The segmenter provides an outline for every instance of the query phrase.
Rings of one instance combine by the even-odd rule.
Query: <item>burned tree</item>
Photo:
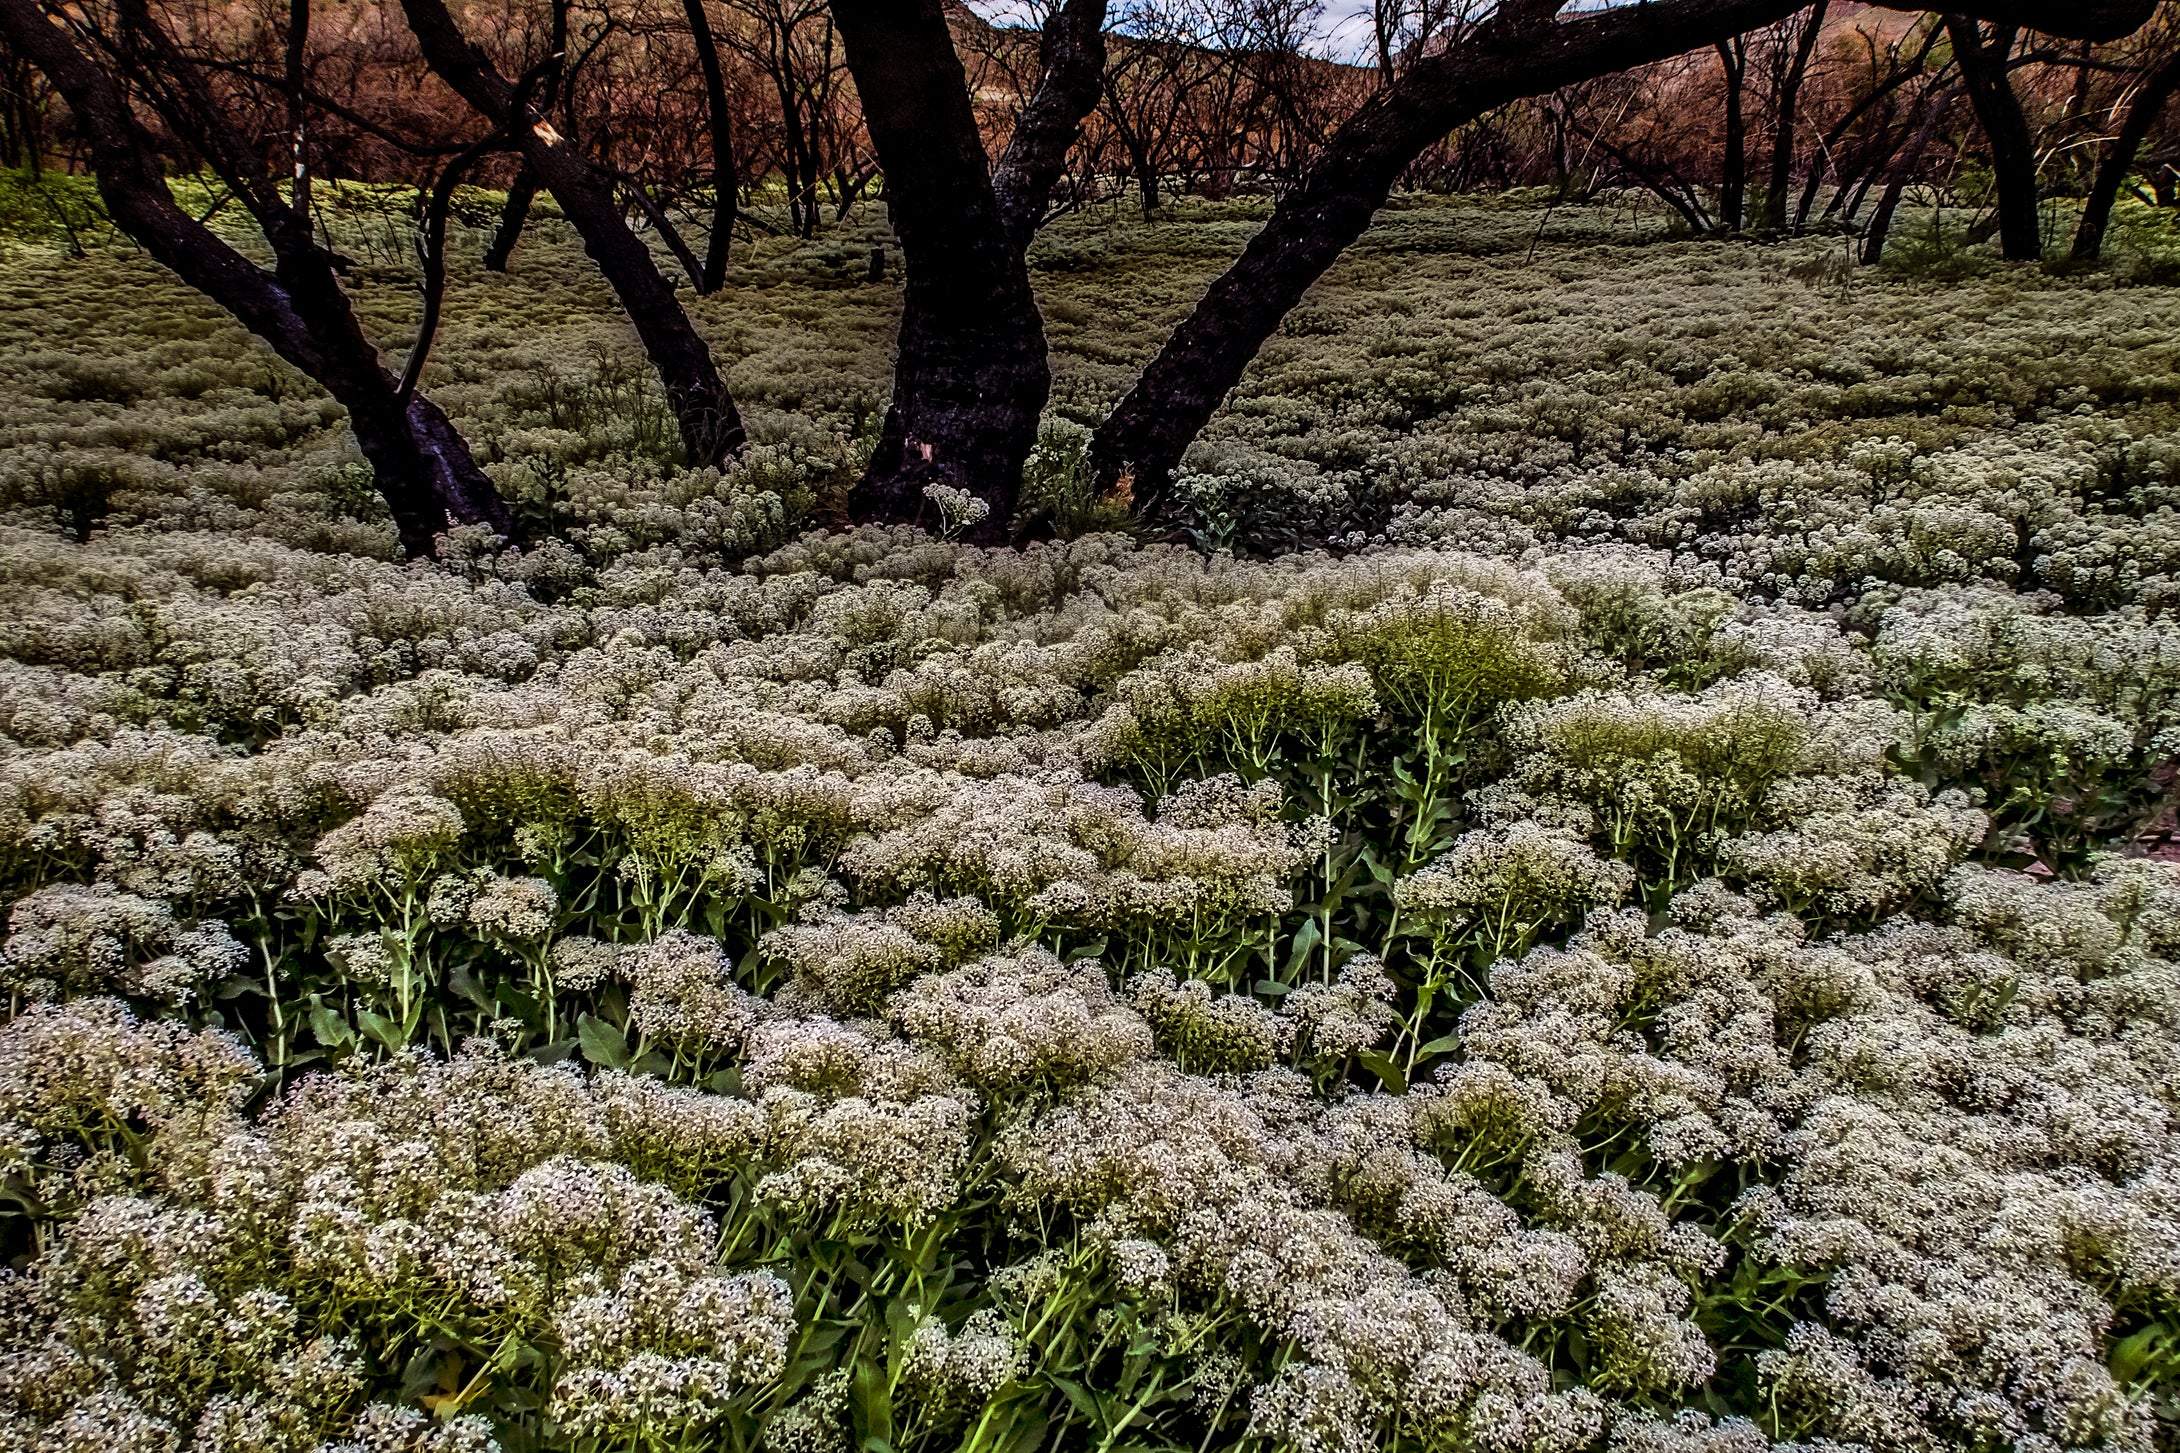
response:
[[[1215,280],[1190,317],[1176,329],[1093,439],[1092,458],[1102,483],[1130,479],[1139,508],[1159,509],[1180,458],[1286,314],[1368,224],[1411,159],[1450,131],[1508,102],[1689,51],[1785,18],[1804,8],[1808,0],[1663,0],[1560,17],[1563,0],[1508,0],[1484,24],[1416,65],[1357,109],[1231,267]],[[2040,5],[2027,0],[1985,0],[1974,13],[1999,25],[2030,24],[2056,34],[2098,39],[2125,35],[2148,20],[2155,0],[2085,0]]]
[[[125,0],[112,14],[76,8],[50,14],[35,0],[0,0],[0,30],[13,50],[44,74],[69,106],[110,217],[158,262],[225,309],[340,403],[410,555],[429,554],[435,537],[451,524],[480,524],[512,536],[512,517],[455,429],[436,404],[392,376],[362,329],[340,281],[340,261],[316,239],[308,212],[310,173],[302,61],[309,17],[308,0],[293,0],[282,76],[284,144],[276,150],[251,146],[204,68],[187,54],[144,0]],[[173,134],[192,138],[206,163],[248,211],[274,256],[271,271],[253,264],[175,203],[156,147],[135,109],[139,98]]]
[[[2101,157],[2072,243],[2071,256],[2077,262],[2094,261],[2101,255],[2114,206],[2143,145],[2176,89],[2180,89],[2180,48],[2142,70],[2132,89],[2132,96],[2116,134],[2109,140]]]
[[[552,196],[621,303],[663,385],[688,458],[695,463],[724,464],[740,453],[746,438],[739,414],[707,346],[642,240],[630,228],[615,197],[615,177],[591,162],[530,100],[534,79],[558,60],[547,56],[530,75],[510,81],[461,30],[444,0],[403,0],[403,9],[428,66],[491,125],[504,128],[527,169]]]
[[[2031,261],[2041,258],[2042,246],[2038,201],[2035,141],[2010,75],[2011,59],[2018,32],[2013,24],[1997,24],[1986,29],[1975,17],[1948,11],[1945,21],[1963,86],[1988,144],[1992,163],[2001,254],[2008,260]]]
[[[1044,332],[1023,257],[1084,116],[1097,104],[1104,63],[1104,0],[1068,0],[1045,28],[1042,76],[995,171],[989,165],[944,11],[938,0],[895,5],[872,0],[834,0],[833,9],[886,181],[885,198],[906,271],[892,398],[876,452],[851,504],[858,519],[915,520],[927,514],[926,488],[937,485],[970,490],[991,505],[982,533],[990,537],[1005,531],[1051,381]]]

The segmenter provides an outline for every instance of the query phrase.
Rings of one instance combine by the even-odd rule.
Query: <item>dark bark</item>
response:
[[[2036,261],[2042,254],[2034,140],[2009,74],[2009,60],[2016,34],[2010,25],[1995,26],[1987,37],[1978,20],[1951,11],[1944,17],[1965,88],[1986,140],[1992,159],[2001,255],[2011,261]]]
[[[2139,149],[2180,82],[2180,53],[2174,55],[2145,77],[2115,137],[2100,160],[2074,239],[2071,254],[2075,261],[2095,261],[2101,254],[2114,203],[2134,164]]]
[[[1008,240],[1017,249],[1025,248],[1042,221],[1051,193],[1085,117],[1098,105],[1102,92],[1106,59],[1104,32],[1107,0],[1068,0],[1049,20],[1042,35],[1043,65],[1040,81],[1021,114],[993,176],[993,187]]]
[[[1715,46],[1724,71],[1724,133],[1719,205],[1719,225],[1727,231],[1738,231],[1744,226],[1746,210],[1746,126],[1744,106],[1746,69],[1746,45],[1744,37],[1736,36]]]
[[[508,269],[512,255],[526,225],[537,189],[537,175],[524,163],[519,168],[509,187],[506,200],[498,226],[483,259],[483,265],[487,270],[504,273]]]
[[[2102,42],[2121,39],[2147,23],[2156,7],[2156,0],[1979,0],[1967,10],[1977,18],[1996,25],[2041,32],[2054,37]],[[1881,8],[1914,11],[1924,8],[1901,0],[1880,0]]]
[[[698,291],[706,295],[717,292],[724,284],[738,206],[740,179],[734,155],[731,112],[717,44],[705,10],[705,0],[682,0],[705,89],[715,203],[710,237],[698,280]]]
[[[442,411],[421,395],[403,396],[356,320],[329,256],[310,239],[307,226],[267,188],[252,187],[244,199],[263,222],[277,262],[270,275],[236,252],[174,202],[152,143],[137,124],[119,87],[63,28],[46,18],[34,0],[0,0],[0,34],[48,78],[66,101],[88,150],[88,158],[110,218],[159,263],[225,309],[341,403],[410,554],[427,554],[449,523],[483,523],[506,537],[515,533],[505,506]],[[207,136],[207,152],[232,158],[231,138]]]
[[[741,420],[709,350],[642,240],[630,229],[614,199],[611,184],[549,122],[534,114],[520,93],[461,32],[443,0],[402,0],[403,9],[428,66],[491,124],[507,127],[529,169],[549,192],[618,297],[662,383],[691,463],[725,465],[740,453],[746,439]]]
[[[1139,508],[1160,509],[1174,466],[1269,336],[1325,269],[1364,231],[1400,173],[1427,145],[1502,104],[1710,45],[1793,14],[1806,0],[1657,0],[1557,18],[1557,0],[1510,0],[1460,42],[1420,60],[1392,86],[1372,96],[1342,125],[1232,266],[1211,285],[1191,316],[1176,329],[1093,439],[1092,460],[1101,484],[1131,477]],[[2148,18],[2155,0],[2078,0],[2039,6],[2015,0],[1979,0],[1976,11],[2035,12],[2041,29],[2058,35],[2123,34]]]
[[[1783,229],[1787,222],[1787,205],[1797,133],[1799,95],[1828,9],[1828,0],[1817,0],[1804,15],[1791,61],[1778,79],[1770,164],[1763,207],[1758,224],[1763,229]]]
[[[1793,221],[1793,227],[1797,234],[1805,230],[1808,218],[1830,162],[1847,133],[1865,115],[1923,72],[1929,54],[1942,32],[1941,27],[1929,27],[1916,54],[1904,65],[1893,65],[1884,79],[1861,97],[1824,133],[1819,146],[1821,165],[1813,165],[1809,170]],[[1834,169],[1835,194],[1827,209],[1827,217],[1837,212],[1849,178]]]
[[[1941,94],[1929,101],[1921,122],[1908,143],[1896,153],[1887,176],[1886,185],[1862,238],[1861,261],[1866,265],[1874,265],[1881,260],[1891,224],[1902,196],[1925,152],[1942,125],[1949,107],[1949,98]]]
[[[910,521],[930,514],[924,488],[937,483],[970,490],[992,506],[980,534],[996,538],[1007,526],[1050,381],[1045,338],[1020,247],[1010,241],[941,0],[834,0],[833,11],[885,180],[885,204],[904,257],[905,285],[892,400],[873,459],[850,504],[858,519]]]
[[[305,123],[305,94],[307,41],[311,12],[311,0],[290,0],[289,22],[285,39],[283,70],[288,134],[291,150],[292,172],[291,209],[300,220],[308,218],[310,178],[307,161]]]
[[[426,200],[419,251],[421,279],[421,311],[418,329],[397,385],[397,396],[404,401],[414,394],[438,330],[443,306],[446,280],[445,253],[446,232],[455,188],[468,168],[490,151],[506,145],[504,135],[496,133],[475,144],[446,164]]]

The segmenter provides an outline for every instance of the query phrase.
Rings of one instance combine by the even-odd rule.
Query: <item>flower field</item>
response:
[[[763,240],[742,283],[692,304],[749,412],[755,446],[732,471],[686,469],[654,384],[567,235],[541,223],[508,279],[460,267],[427,383],[541,543],[519,551],[458,531],[435,562],[406,564],[333,404],[137,256],[16,243],[0,276],[0,903],[0,1449],[8,1453],[538,1453],[1473,1449],[1493,1453],[2167,1449],[2180,1443],[2180,408],[2180,300],[2141,221],[2134,270],[2065,277],[1980,263],[1931,217],[1921,265],[1842,271],[1837,245],[1675,240],[1653,215],[1467,200],[1396,209],[1294,314],[1185,465],[1185,541],[1131,535],[1084,486],[1084,431],[1253,225],[1245,203],[1147,224],[1056,223],[1030,253],[1055,349],[1055,397],[1025,491],[1059,539],[986,550],[903,529],[819,530],[875,434],[897,292],[863,280],[871,236]],[[411,272],[358,195],[345,215],[365,319],[394,338],[414,315]]]

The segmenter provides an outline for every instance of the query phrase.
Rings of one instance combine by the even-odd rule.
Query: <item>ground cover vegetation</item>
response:
[[[765,244],[738,285],[689,306],[719,348],[754,442],[731,468],[690,467],[635,340],[547,207],[517,280],[456,264],[430,386],[538,545],[512,550],[473,530],[410,562],[335,407],[231,323],[120,244],[18,243],[8,269],[2,860],[6,865],[4,1437],[26,1448],[1355,1447],[2168,1447],[2180,1370],[2172,1055],[2180,1038],[2180,868],[2164,859],[2180,708],[2169,465],[2175,331],[2156,213],[2125,207],[2121,271],[2070,278],[1983,262],[1942,212],[1908,216],[1952,261],[1835,273],[1836,239],[1774,247],[1687,237],[1662,209],[1444,200],[1391,213],[1290,322],[1179,475],[1193,543],[1115,533],[1084,486],[1088,425],[1247,235],[1263,203],[1058,224],[1032,250],[1057,383],[1026,486],[1071,539],[982,548],[899,526],[811,532],[806,512],[853,479],[878,430],[897,292],[862,267],[873,226]],[[414,322],[414,277],[362,192],[337,219],[362,317],[398,331]],[[1344,553],[1279,551],[1320,531]]]
[[[926,4],[279,7],[0,4],[0,305],[0,1453],[574,1453],[1448,1449],[1479,1453],[1915,1453],[2180,1447],[2180,291],[2170,152],[2171,14],[2126,0],[1928,16],[1767,0],[1674,0],[1594,11],[1373,6],[1374,67],[1314,57],[1312,6],[1050,7],[1016,30]]]

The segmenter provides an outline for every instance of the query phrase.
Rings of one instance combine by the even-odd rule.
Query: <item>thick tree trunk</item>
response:
[[[120,90],[63,29],[46,18],[33,0],[0,0],[0,33],[48,77],[66,101],[89,150],[90,163],[111,219],[160,263],[234,316],[342,404],[410,555],[430,554],[435,536],[454,524],[485,524],[506,537],[515,533],[506,507],[442,412],[421,395],[403,396],[358,324],[329,258],[306,234],[269,228],[278,266],[270,276],[236,252],[174,202],[151,142],[139,129]]]
[[[1131,477],[1140,507],[1159,509],[1178,460],[1283,318],[1339,254],[1364,231],[1401,171],[1427,146],[1501,104],[1696,49],[1781,19],[1801,9],[1806,0],[1658,0],[1557,17],[1560,0],[1509,0],[1461,42],[1420,60],[1391,87],[1372,96],[1342,125],[1229,270],[1212,284],[1190,317],[1176,329],[1093,439],[1092,460],[1101,484]],[[2022,0],[1977,0],[1976,13],[2033,13],[2046,33],[2103,38],[2125,34],[2148,19],[2155,0],[2070,0],[2039,5]]]
[[[1719,204],[1719,225],[1724,231],[1739,232],[1746,221],[1746,126],[1744,104],[1746,68],[1745,38],[1737,36],[1715,46],[1725,74],[1724,129]]]
[[[1008,233],[941,0],[834,0],[833,10],[885,181],[885,204],[904,256],[905,286],[892,400],[874,457],[850,504],[858,520],[913,521],[933,514],[922,491],[933,484],[966,489],[991,505],[979,534],[992,539],[1005,532],[1050,383],[1045,337],[1021,250]]]
[[[716,40],[705,10],[705,0],[683,0],[706,93],[708,129],[713,163],[714,213],[709,242],[699,276],[701,294],[716,293],[724,284],[738,208],[740,179],[733,149],[731,112]]]
[[[427,65],[490,123],[507,126],[531,172],[550,193],[621,302],[663,384],[691,463],[725,465],[740,453],[746,438],[740,417],[710,353],[645,244],[629,228],[607,182],[544,118],[512,114],[522,105],[514,87],[461,32],[443,0],[401,0]]]
[[[499,223],[482,261],[486,270],[503,273],[507,271],[514,251],[525,228],[537,189],[537,176],[525,163],[520,166],[510,185]]]
[[[1804,15],[1792,60],[1780,78],[1775,109],[1771,156],[1763,209],[1757,226],[1780,231],[1787,226],[1787,205],[1797,137],[1798,103],[1810,59],[1826,16],[1829,0],[1817,0]]]
[[[1978,0],[1965,8],[1967,13],[1998,26],[2039,31],[2054,37],[2102,42],[2124,38],[2148,22],[2156,7],[2155,0]],[[1876,0],[1881,8],[1917,12],[1928,8],[1903,0]]]
[[[1965,88],[1991,152],[2002,257],[2016,261],[2036,261],[2042,254],[2034,140],[2008,73],[2015,32],[2011,25],[1996,26],[1987,41],[1979,23],[1966,15],[1948,12],[1945,19]]]
[[[1043,64],[1039,85],[1024,108],[993,176],[993,186],[1009,242],[1018,250],[1025,248],[1035,233],[1084,118],[1097,106],[1102,93],[1106,55],[1104,28],[1107,0],[1068,0],[1049,20],[1042,38]]]
[[[2100,162],[2078,226],[2070,253],[2075,261],[2095,261],[2101,254],[2113,208],[2144,140],[2176,88],[2180,88],[2180,54],[2174,55],[2145,78],[2118,131]]]

